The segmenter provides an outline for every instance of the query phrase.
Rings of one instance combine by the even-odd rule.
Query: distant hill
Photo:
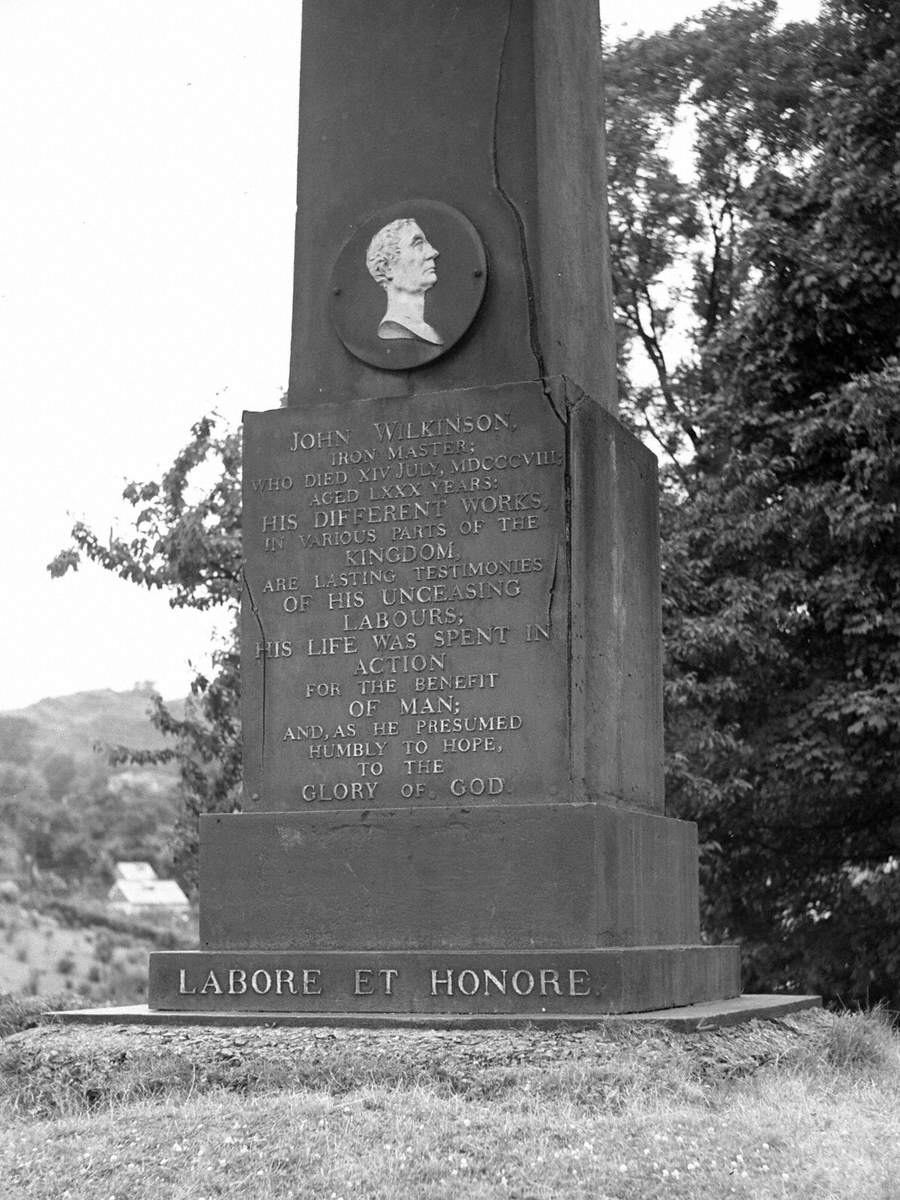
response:
[[[92,756],[94,743],[120,744],[136,749],[160,749],[167,743],[150,722],[151,701],[149,689],[138,687],[126,692],[117,692],[109,689],[81,692],[68,696],[47,698],[24,708],[0,712],[0,742],[4,741],[3,732],[14,735],[16,730],[30,738],[34,757],[39,760],[51,754],[69,754],[77,761]],[[173,713],[180,717],[184,710],[184,700],[166,702]]]

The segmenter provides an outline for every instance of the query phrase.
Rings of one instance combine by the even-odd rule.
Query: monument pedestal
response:
[[[151,956],[150,1007],[170,1010],[452,1014],[582,1015],[647,1011],[734,997],[740,992],[739,948],[698,944],[695,827],[687,823],[602,805],[508,805],[498,809],[447,808],[217,816],[203,819],[201,951]]]
[[[662,700],[656,458],[616,421],[615,346],[605,209],[597,0],[475,0],[450,6],[410,0],[305,0],[293,331],[288,407],[244,416],[243,813],[201,821],[201,950],[152,957],[150,1007],[168,1012],[326,1015],[343,1019],[566,1020],[724,1001],[739,994],[739,950],[700,944],[695,827],[664,815]]]
[[[699,944],[696,835],[694,824],[604,805],[547,804],[359,810],[341,812],[206,816],[202,821],[200,942],[202,950],[409,950],[441,952],[454,949],[504,951]]]
[[[192,952],[150,955],[151,1010],[203,1012],[291,1012],[297,1014],[503,1014],[535,1019],[545,1015],[558,1018],[635,1013],[687,1006],[716,999],[733,999],[740,993],[738,947],[666,946],[584,950],[551,949],[516,952],[339,951],[325,952]]]
[[[655,458],[565,378],[396,399],[355,401],[245,415],[244,813],[201,818],[201,950],[152,956],[149,1006],[164,1010],[451,1014],[585,1015],[657,1010],[739,995],[739,949],[700,944],[696,827],[663,816]]]

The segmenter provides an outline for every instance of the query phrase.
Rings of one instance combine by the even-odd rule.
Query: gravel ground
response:
[[[176,1090],[187,1081],[193,1091],[216,1087],[253,1091],[289,1086],[322,1087],[331,1092],[345,1092],[365,1080],[397,1083],[440,1082],[462,1091],[485,1087],[511,1070],[572,1068],[606,1069],[637,1084],[670,1075],[674,1066],[679,1076],[707,1082],[743,1077],[763,1067],[803,1060],[825,1045],[836,1018],[821,1010],[808,1010],[791,1016],[689,1034],[621,1022],[590,1031],[362,1029],[283,1027],[195,1027],[143,1025],[63,1025],[52,1021],[12,1035],[0,1043],[0,1094],[63,1095],[68,1090],[88,1100],[134,1093],[138,1076],[151,1094]],[[123,1076],[133,1081],[123,1092]]]

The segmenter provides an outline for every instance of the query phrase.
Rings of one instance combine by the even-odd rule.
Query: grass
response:
[[[0,986],[13,992],[56,992],[67,990],[80,993],[88,1003],[135,1003],[145,1000],[148,956],[153,949],[192,948],[196,945],[196,930],[192,922],[161,915],[156,922],[111,912],[101,901],[52,898],[42,899],[40,911],[17,902],[0,900]]]
[[[40,996],[26,992],[17,994],[0,994],[0,1039],[6,1038],[14,1034],[43,1024],[48,1012],[68,1007],[74,1007],[69,994]],[[5,1061],[5,1055],[0,1051],[0,1062]],[[0,1086],[0,1096],[5,1091],[5,1087]],[[79,1004],[82,1000],[76,997],[75,999]]]
[[[900,1194],[900,1068],[897,1038],[882,1015],[812,1014],[688,1036],[624,1025],[587,1033],[221,1029],[77,1028],[48,1025],[16,1036],[0,1045],[0,1114],[7,1126],[0,1145],[0,1193],[9,1200],[193,1200],[315,1197],[325,1200],[494,1200],[662,1200],[895,1200]]]
[[[896,1064],[898,1045],[894,1024],[889,1013],[880,1006],[866,1013],[847,1011],[829,1023],[822,1049],[823,1060],[834,1067],[851,1073],[855,1071],[879,1070]]]
[[[115,912],[102,900],[66,896],[34,897],[45,916],[52,916],[69,928],[83,928],[96,931],[105,930],[134,939],[140,938],[153,944],[154,948],[160,950],[186,949],[195,947],[197,936],[196,924],[185,920],[181,915],[161,912],[151,919]],[[37,912],[32,912],[31,919],[36,925],[39,919]]]

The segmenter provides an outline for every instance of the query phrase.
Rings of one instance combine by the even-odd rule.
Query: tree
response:
[[[217,433],[217,418],[210,416],[192,426],[191,439],[159,482],[128,484],[123,495],[135,511],[133,537],[112,536],[105,545],[89,527],[79,522],[72,530],[72,545],[56,557],[48,568],[55,577],[77,568],[83,557],[141,586],[168,590],[172,607],[192,607],[204,610],[219,606],[230,612],[234,625],[240,586],[240,434],[233,432]],[[196,884],[199,813],[238,810],[240,799],[239,661],[235,636],[213,654],[213,676],[196,673],[183,718],[175,718],[158,695],[153,700],[152,722],[174,743],[164,750],[135,752],[127,747],[113,747],[110,754],[113,764],[176,762],[179,772],[182,813],[175,830],[174,863],[183,882],[191,888]]]
[[[634,346],[645,353],[655,381],[635,386],[633,370],[622,378],[624,416],[663,451],[680,487],[689,491],[692,482],[684,462],[703,451],[705,404],[714,387],[707,354],[747,286],[750,267],[745,242],[752,194],[760,178],[779,168],[790,169],[809,151],[809,137],[802,114],[810,108],[816,68],[809,46],[817,44],[810,26],[775,27],[777,0],[761,0],[738,8],[717,8],[662,35],[635,38],[614,48],[606,62],[612,270],[625,363]],[[693,132],[690,170],[675,170],[668,149]],[[687,341],[687,352],[673,355]]]
[[[860,0],[830,4],[830,15],[823,28],[819,61],[825,75],[809,120],[815,148],[809,168],[795,177],[772,172],[760,181],[754,205],[754,227],[747,252],[760,280],[720,354],[721,373],[726,386],[741,397],[750,438],[759,424],[754,409],[788,411],[812,394],[825,391],[893,355],[897,348],[897,302],[900,297],[900,244],[896,232],[900,209],[897,182],[899,108],[897,50],[900,15],[894,7]]]
[[[784,456],[767,444],[731,452],[716,476],[704,478],[690,504],[667,509],[665,618],[668,652],[669,801],[681,814],[699,820],[705,843],[707,921],[723,936],[739,937],[746,949],[751,989],[802,985],[846,998],[898,998],[900,926],[885,897],[896,888],[893,859],[900,847],[898,755],[900,748],[900,478],[896,453],[900,424],[900,366],[893,363],[793,412]]]
[[[694,178],[687,194],[702,215],[699,244],[690,250],[686,229],[673,244],[675,257],[693,255],[691,355],[673,371],[662,357],[662,336],[655,341],[658,385],[630,397],[635,425],[654,434],[672,457],[663,504],[664,612],[667,653],[668,796],[672,810],[700,822],[706,919],[712,933],[743,941],[750,989],[798,985],[847,999],[899,998],[897,748],[900,621],[897,598],[898,482],[896,459],[900,370],[889,358],[898,346],[897,192],[900,77],[898,16],[886,4],[833,2],[816,28],[773,30],[769,3],[713,13],[673,31],[672,56],[640,42],[622,49],[622,59],[662,75],[660,110],[670,122],[673,89],[697,111]],[[627,293],[632,262],[620,258],[620,313],[627,333],[645,340]],[[753,83],[771,77],[774,63],[785,85],[770,91]],[[662,281],[652,268],[644,293],[653,303]]]

